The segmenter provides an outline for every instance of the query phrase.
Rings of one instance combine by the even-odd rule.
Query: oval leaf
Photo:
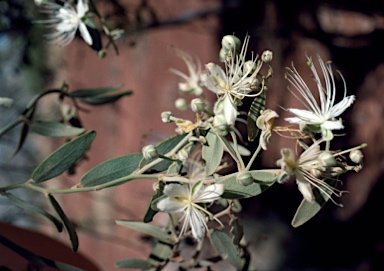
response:
[[[135,221],[131,221],[117,220],[115,224],[120,225],[137,231],[153,237],[158,240],[164,243],[172,243],[174,242],[173,237],[169,235],[161,228],[157,226],[141,222]]]
[[[316,187],[313,191],[313,192],[315,199],[312,203],[304,199],[302,201],[296,212],[291,224],[294,227],[298,227],[302,225],[308,221],[316,215],[330,198],[331,194],[331,191],[329,191],[330,195],[323,191],[319,191]]]
[[[135,153],[108,160],[97,166],[93,168],[82,176],[80,182],[84,187],[100,185],[129,175],[137,169],[143,157],[141,153]]]
[[[80,158],[81,158],[88,149],[94,139],[96,134],[94,130],[87,133],[72,140],[65,144],[49,156],[41,163],[37,167],[33,172],[31,178],[37,183],[45,181],[55,177],[61,174],[69,168]]]
[[[63,137],[76,136],[84,132],[85,130],[86,129],[69,126],[59,122],[54,122],[36,121],[38,122],[33,122],[31,126],[30,127],[31,131],[39,134],[44,136],[55,137]]]
[[[210,235],[210,240],[212,245],[223,259],[230,263],[232,265],[238,270],[242,270],[243,264],[244,266],[244,262],[240,257],[238,251],[236,247],[233,243],[230,237],[223,232],[214,229]]]
[[[148,269],[152,267],[151,263],[146,260],[143,260],[135,258],[128,258],[126,259],[120,260],[115,263],[115,267],[120,268],[135,268],[144,270]]]
[[[75,229],[73,225],[69,219],[67,217],[62,209],[59,204],[51,194],[50,195],[49,193],[48,198],[52,206],[53,207],[63,223],[66,230],[70,239],[72,250],[74,252],[76,252],[78,248],[79,243],[78,241],[78,237]]]
[[[252,197],[259,195],[272,185],[276,180],[280,171],[281,170],[257,170],[253,171],[249,171],[254,179],[254,183],[250,185],[246,186],[241,185],[237,183],[236,176],[239,173],[236,173],[219,178],[219,182],[224,184],[225,189],[222,197],[228,199],[240,199]]]
[[[61,222],[55,217],[49,213],[43,210],[24,201],[14,196],[13,194],[5,192],[1,194],[5,196],[16,205],[28,211],[36,213],[41,215],[45,217],[51,221],[55,226],[59,232],[61,232],[63,228],[63,226]]]
[[[224,148],[223,144],[219,137],[212,131],[210,130],[206,136],[205,138],[207,143],[202,146],[202,157],[205,161],[205,168],[207,176],[211,175],[216,172],[216,170],[220,164],[222,159]]]

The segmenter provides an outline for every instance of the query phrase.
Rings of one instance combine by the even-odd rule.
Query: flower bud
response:
[[[354,150],[350,152],[349,156],[351,160],[355,163],[361,163],[364,155],[362,153],[360,150]]]
[[[220,62],[225,62],[228,54],[228,50],[224,49],[226,48],[221,48],[219,52],[219,58]]]
[[[255,62],[251,60],[249,60],[244,63],[243,73],[246,73],[251,74],[256,70],[257,66]]]
[[[188,150],[182,149],[176,154],[178,155],[176,155],[179,160],[182,161],[186,161],[188,159],[189,155],[190,154],[186,151]]]
[[[227,121],[226,123],[225,116],[222,114],[218,114],[214,116],[213,122],[213,126],[217,128],[220,127],[224,126],[225,128],[227,125]]]
[[[222,136],[226,136],[228,132],[228,125],[226,121],[225,116],[222,114],[217,114],[216,116],[215,114],[213,121],[213,125],[217,130],[221,137]]]
[[[233,35],[227,35],[223,37],[221,43],[222,43],[222,47],[228,51],[238,51],[240,47],[241,43],[240,39]]]
[[[164,123],[168,123],[171,122],[171,117],[173,116],[171,112],[169,111],[165,111],[161,113],[161,118]]]
[[[183,111],[187,110],[188,109],[188,105],[185,99],[183,98],[178,98],[175,102],[175,107],[180,110]]]
[[[262,54],[262,57],[261,58],[263,62],[267,63],[272,61],[273,57],[273,52],[269,50],[265,50]]]
[[[253,78],[249,85],[250,89],[255,90],[257,90],[261,88],[261,85],[257,78]]]
[[[321,165],[325,167],[331,167],[335,165],[336,164],[336,160],[333,155],[329,152],[322,152],[319,156],[319,158],[318,158]]]
[[[241,185],[246,186],[250,185],[254,183],[254,179],[251,174],[247,171],[245,172],[239,172],[236,177],[236,179],[237,183]]]
[[[200,112],[204,111],[205,107],[205,104],[203,100],[199,98],[196,98],[191,101],[191,109],[192,111],[197,113]]]
[[[150,159],[157,158],[159,155],[157,151],[155,146],[151,145],[148,145],[144,147],[143,146],[142,151],[144,159],[148,160]]]

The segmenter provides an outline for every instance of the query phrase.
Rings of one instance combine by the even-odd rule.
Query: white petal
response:
[[[200,239],[203,237],[204,237],[207,226],[205,220],[204,214],[197,209],[192,206],[191,207],[190,212],[189,221],[191,228],[192,234],[195,239]]]
[[[301,192],[305,200],[310,201],[308,202],[312,202],[314,201],[314,197],[310,183],[309,183],[305,181],[301,181],[298,179],[297,179],[297,183],[299,191]],[[301,177],[300,174],[296,174],[296,176],[297,178]]]
[[[166,197],[164,197],[164,198],[159,201],[158,201],[157,205],[156,205],[159,210],[166,212],[180,212],[184,210],[186,206],[186,203],[172,198]]]
[[[212,202],[220,198],[224,191],[224,185],[222,184],[212,184],[202,188],[197,194],[193,196],[193,202],[198,203],[205,203]]]
[[[85,24],[81,22],[79,26],[80,33],[82,37],[88,45],[92,45],[93,43],[92,37],[91,36]]]
[[[84,4],[83,0],[78,0],[77,7],[77,13],[80,18],[83,17],[88,10],[88,5],[86,4]]]
[[[323,119],[321,118],[316,114],[311,111],[300,109],[296,109],[290,108],[292,109],[287,109],[290,113],[294,114],[297,118],[301,119],[301,122],[316,124],[322,123],[323,121]],[[286,118],[287,121],[289,121],[296,118]],[[297,122],[290,122],[293,123],[299,123]]]
[[[329,130],[336,130],[343,129],[344,127],[341,121],[342,120],[336,120],[332,121],[326,121],[320,126],[324,129]]]
[[[351,106],[355,99],[355,96],[353,95],[346,97],[341,101],[332,107],[329,113],[330,117],[331,118],[340,116],[347,108]]]
[[[229,95],[226,95],[224,99],[224,114],[227,124],[230,125],[234,124],[237,116],[237,109],[236,109],[234,104],[233,104]]]
[[[189,195],[189,189],[186,185],[176,184],[169,184],[165,186],[164,190],[164,194],[169,197],[173,198],[177,197],[178,198],[184,198],[188,199]]]

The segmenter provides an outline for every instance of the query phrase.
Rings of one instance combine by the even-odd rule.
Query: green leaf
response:
[[[29,126],[29,122],[31,122],[33,118],[35,111],[35,107],[32,107],[32,108],[25,109],[27,110],[23,113],[23,123],[19,139],[17,147],[12,156],[14,156],[19,152],[23,145],[24,144],[29,132],[30,127]]]
[[[236,162],[237,163],[239,162],[237,156],[236,152],[235,152],[233,143],[228,141],[225,137],[219,136],[221,137],[219,137],[221,141],[225,147],[225,151],[227,151]]]
[[[131,154],[115,158],[108,160],[97,166],[93,168],[82,176],[80,183],[85,187],[100,185],[109,182],[129,175],[137,169],[139,168],[139,164],[143,157],[141,152]]]
[[[165,261],[169,259],[169,258],[172,254],[173,246],[172,244],[163,243],[161,242],[157,242],[153,248],[148,260],[151,264],[157,266]]]
[[[205,168],[207,176],[209,176],[216,172],[216,170],[220,164],[222,159],[224,148],[222,141],[217,134],[210,130],[206,136],[205,138],[207,143],[202,146],[202,158],[204,159],[205,163]]]
[[[0,129],[0,138],[6,133],[10,130],[17,126],[21,123],[23,123],[23,117],[21,116],[19,116],[16,120],[10,123],[9,123]]]
[[[240,223],[237,217],[230,220],[230,228],[231,226],[230,232],[232,235],[232,241],[234,245],[238,247],[242,238],[244,235],[243,227]]]
[[[156,148],[159,154],[164,155],[171,151],[185,138],[186,134],[183,134],[179,135],[173,136],[161,142],[157,145],[156,144]],[[145,173],[155,173],[164,171],[168,169],[173,162],[174,161],[165,160],[165,159],[159,163],[155,165],[149,170]],[[140,164],[140,168],[154,160],[147,161],[143,158],[142,162]]]
[[[254,99],[251,105],[250,110],[248,113],[247,121],[248,135],[248,140],[252,142],[257,137],[259,130],[259,129],[256,124],[257,117],[258,118],[261,114],[261,110],[265,110],[266,97],[265,93],[262,93]]]
[[[43,162],[39,164],[32,174],[31,178],[37,183],[45,181],[55,177],[61,174],[69,168],[80,158],[81,158],[88,149],[94,139],[96,134],[95,131],[90,131],[72,140],[65,144],[46,158]]]
[[[84,132],[86,130],[85,129],[69,126],[59,122],[54,122],[36,121],[38,122],[33,122],[31,126],[30,127],[31,131],[39,134],[44,136],[55,137],[65,137],[76,136]]]
[[[119,89],[124,84],[120,84],[114,86],[101,88],[89,89],[82,89],[67,93],[67,94],[69,97],[78,98],[84,98],[97,96],[105,93]]]
[[[115,263],[115,267],[120,268],[129,268],[145,269],[143,270],[148,269],[152,267],[152,264],[146,260],[139,259],[135,258],[128,258],[126,259],[120,260]]]
[[[210,235],[210,240],[212,245],[223,259],[227,261],[232,265],[238,270],[242,270],[242,268],[244,264],[244,262],[239,255],[237,248],[233,243],[231,239],[228,235],[223,232],[217,230],[213,230]]]
[[[48,198],[52,206],[53,207],[63,223],[65,228],[67,232],[71,243],[72,251],[75,252],[77,251],[79,243],[77,234],[73,224],[71,222],[67,217],[62,209],[59,204],[51,194],[48,194]]]
[[[229,199],[240,199],[252,197],[259,195],[272,185],[276,180],[278,176],[279,171],[275,170],[254,170],[249,172],[254,179],[254,183],[250,185],[246,186],[241,185],[237,183],[236,176],[238,173],[227,175],[219,178],[219,182],[224,184],[225,189],[222,197]]]
[[[153,237],[158,240],[164,243],[168,243],[170,244],[174,242],[175,241],[173,237],[169,235],[161,228],[157,226],[149,224],[143,222],[133,221],[117,220],[115,224],[120,225],[137,231]]]
[[[55,226],[59,233],[62,231],[63,227],[62,223],[55,217],[49,213],[43,210],[24,201],[16,197],[12,194],[11,193],[3,192],[2,195],[6,196],[8,199],[16,205],[28,211],[36,213],[41,215],[45,217],[51,221]]]
[[[114,102],[119,99],[125,96],[131,95],[134,92],[130,91],[123,91],[125,92],[121,92],[113,94],[100,95],[84,98],[80,98],[81,101],[88,104],[93,105],[101,105]]]
[[[313,192],[315,199],[312,203],[304,199],[302,201],[296,212],[291,224],[294,227],[298,227],[302,225],[308,221],[316,215],[330,198],[331,196],[331,191],[329,191],[329,194],[323,191],[319,191],[316,187],[313,191]],[[336,181],[333,185],[334,186],[336,185]]]
[[[158,182],[158,186],[155,193],[152,197],[146,213],[143,220],[146,224],[147,223],[152,221],[154,216],[158,211],[152,208],[152,203],[162,196],[163,195],[163,191],[165,184],[164,182],[160,181]]]

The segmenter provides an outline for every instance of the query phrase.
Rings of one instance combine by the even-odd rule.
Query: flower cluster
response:
[[[219,55],[224,67],[214,63],[207,63],[203,71],[199,62],[184,52],[176,52],[185,61],[188,71],[188,75],[176,70],[171,70],[184,80],[178,85],[181,92],[199,96],[199,98],[192,100],[189,107],[184,98],[176,101],[176,107],[183,110],[190,108],[196,113],[196,121],[177,118],[170,112],[164,112],[162,118],[164,122],[174,122],[177,126],[176,131],[180,134],[192,133],[193,142],[206,145],[211,143],[207,136],[212,132],[224,143],[224,147],[236,162],[238,171],[234,180],[238,186],[252,185],[258,177],[249,170],[260,150],[266,150],[274,131],[278,134],[282,131],[299,131],[299,136],[293,137],[304,150],[297,156],[293,150],[286,148],[281,149],[281,158],[276,162],[280,169],[275,179],[278,183],[284,183],[293,175],[305,201],[312,202],[319,200],[317,195],[321,195],[325,201],[330,200],[339,205],[331,196],[340,197],[344,191],[337,189],[339,175],[350,170],[357,171],[361,169],[362,154],[360,150],[364,145],[344,151],[330,151],[330,143],[333,138],[333,130],[339,130],[344,127],[339,116],[356,100],[353,95],[347,97],[345,81],[341,75],[344,84],[343,97],[340,102],[336,103],[337,89],[331,63],[326,63],[318,56],[318,62],[322,75],[318,74],[312,59],[308,57],[308,64],[312,72],[317,89],[317,98],[293,66],[287,70],[287,78],[297,92],[290,89],[291,93],[303,104],[304,109],[292,108],[285,109],[295,116],[284,119],[291,124],[297,124],[298,128],[294,130],[290,124],[284,127],[275,127],[272,122],[280,116],[274,111],[265,107],[266,81],[272,74],[272,70],[265,76],[260,73],[263,63],[270,64],[273,53],[267,50],[262,54],[261,61],[257,61],[257,57],[246,60],[249,35],[245,38],[243,46],[237,37],[231,35],[223,37]],[[228,189],[228,183],[223,183],[213,175],[195,179],[180,177],[165,177],[160,179],[166,183],[161,196],[153,207],[160,211],[172,213],[183,212],[183,223],[179,234],[179,238],[187,234],[189,227],[195,239],[202,239],[208,230],[207,219],[216,217],[206,209],[206,204],[220,200]],[[243,163],[240,152],[241,146],[237,144],[235,123],[239,114],[238,109],[244,98],[254,98],[254,104],[249,113],[248,125],[254,121],[255,133],[261,131],[259,138],[259,147],[246,167]],[[185,162],[193,149],[188,144],[175,157]],[[216,102],[211,106],[203,95],[204,88],[217,94]],[[232,141],[225,143],[224,136],[231,134]],[[206,177],[215,182],[207,184],[203,181]],[[203,157],[207,167],[212,163]],[[350,153],[350,160],[344,157],[345,153]],[[217,154],[222,159],[219,150]],[[210,172],[217,174],[217,170]]]

